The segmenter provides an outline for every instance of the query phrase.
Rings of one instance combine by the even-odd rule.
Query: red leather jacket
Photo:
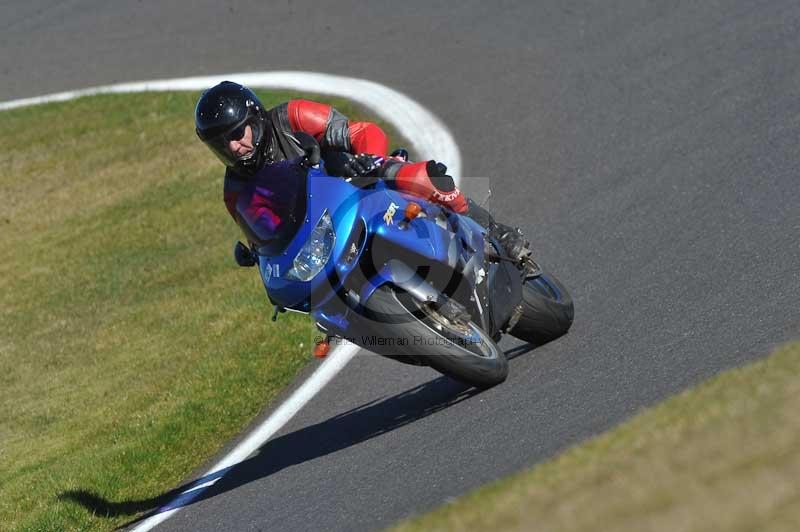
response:
[[[324,150],[345,151],[354,154],[368,153],[386,158],[389,144],[387,136],[379,126],[370,122],[352,122],[345,116],[329,105],[307,100],[297,99],[279,105],[266,112],[272,133],[269,145],[265,146],[268,164],[301,156],[303,153],[291,135],[294,132],[303,132],[313,136]],[[432,162],[407,163],[390,158],[382,169],[381,176],[401,190],[444,205],[459,213],[467,212],[467,200],[448,176],[434,175]],[[238,175],[228,167],[225,175],[224,200],[229,213],[244,229],[245,223],[236,217],[249,217],[247,212],[237,212],[237,200],[242,193],[248,191],[248,179]],[[264,222],[273,226],[276,222],[274,212],[264,212]],[[258,220],[247,220],[248,225],[259,224]],[[257,194],[252,201],[260,201]]]

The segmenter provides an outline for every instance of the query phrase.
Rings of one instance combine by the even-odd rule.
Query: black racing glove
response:
[[[351,177],[376,176],[379,170],[385,161],[383,157],[376,156],[369,154],[360,154],[356,155],[346,152],[328,152],[325,157],[325,162],[326,168],[330,174],[345,177]]]

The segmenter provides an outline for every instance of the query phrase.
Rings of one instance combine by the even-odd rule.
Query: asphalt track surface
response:
[[[436,113],[453,131],[463,154],[466,175],[491,177],[494,193],[490,206],[531,235],[541,260],[572,289],[577,319],[569,336],[514,358],[507,383],[479,395],[426,369],[407,367],[373,356],[359,356],[268,444],[158,530],[374,530],[433,507],[476,486],[547,459],[567,447],[611,427],[645,407],[725,369],[765,355],[777,344],[798,336],[800,288],[800,5],[789,0],[673,2],[473,2],[338,2],[325,5],[309,2],[170,2],[168,6],[94,1],[51,2],[15,1],[0,3],[0,101],[114,82],[252,70],[313,70],[371,79],[403,91]]]

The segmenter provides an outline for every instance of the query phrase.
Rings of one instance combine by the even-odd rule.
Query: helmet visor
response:
[[[248,118],[225,131],[209,138],[201,139],[226,166],[232,167],[238,162],[245,161],[253,157],[261,142],[263,133],[260,121],[249,115]],[[250,150],[244,151],[249,146]]]

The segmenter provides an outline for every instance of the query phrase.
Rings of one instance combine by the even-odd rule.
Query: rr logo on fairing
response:
[[[383,217],[384,222],[388,225],[392,225],[393,221],[393,217],[399,207],[399,206],[392,202],[389,207],[385,213]]]
[[[262,275],[264,283],[268,283],[270,279],[274,277],[276,278],[280,277],[280,268],[279,264],[271,264],[267,263],[264,267],[262,271]]]

